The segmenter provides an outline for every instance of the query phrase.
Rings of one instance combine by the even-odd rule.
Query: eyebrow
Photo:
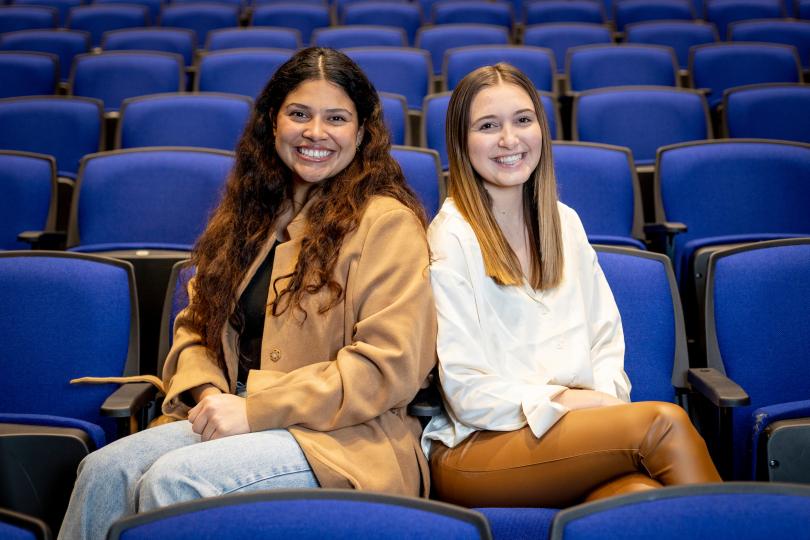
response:
[[[494,119],[498,118],[494,115],[487,115],[479,118],[473,121],[472,124],[476,124],[484,120],[490,119]],[[528,112],[532,114],[536,114],[534,110],[529,108],[524,108],[513,113],[513,116],[521,114]]]
[[[347,109],[343,108],[332,108],[330,109],[326,109],[326,113],[332,114],[335,113],[344,113],[351,117],[353,116],[351,112]],[[312,108],[304,104],[296,103],[291,103],[286,106],[287,110],[294,108],[298,108],[308,110]]]

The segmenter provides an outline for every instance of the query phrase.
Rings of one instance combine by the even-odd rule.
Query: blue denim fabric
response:
[[[227,437],[202,443],[188,421],[179,421],[137,433],[114,442],[86,457],[79,466],[78,476],[58,538],[66,540],[104,539],[111,525],[121,517],[189,500],[232,493],[279,488],[318,488],[318,483],[299,445],[286,429],[271,430]]]

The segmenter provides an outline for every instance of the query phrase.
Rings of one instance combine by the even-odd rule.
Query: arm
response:
[[[413,398],[435,362],[435,312],[427,274],[429,259],[424,230],[412,212],[400,207],[381,214],[368,226],[352,281],[345,286],[346,301],[356,315],[352,343],[339,350],[333,360],[316,362],[287,373],[261,371],[261,391],[251,392],[251,376],[248,380],[247,417],[252,431],[298,425],[314,430],[329,431],[366,422],[392,409],[404,407]]]

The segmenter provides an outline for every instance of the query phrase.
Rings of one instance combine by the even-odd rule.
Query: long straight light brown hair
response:
[[[446,122],[446,139],[449,162],[448,194],[452,197],[463,216],[471,226],[481,247],[486,274],[500,285],[520,285],[525,281],[519,260],[503,234],[492,212],[492,202],[481,177],[474,169],[469,158],[468,139],[471,126],[470,112],[473,100],[482,89],[500,84],[512,84],[526,92],[532,101],[542,133],[540,162],[523,186],[524,217],[528,233],[531,261],[531,274],[525,277],[534,289],[542,290],[556,287],[563,278],[563,254],[560,219],[557,207],[557,192],[552,155],[551,137],[547,120],[537,93],[531,81],[520,71],[509,64],[500,63],[493,66],[482,67],[468,74],[453,91],[448,107]]]

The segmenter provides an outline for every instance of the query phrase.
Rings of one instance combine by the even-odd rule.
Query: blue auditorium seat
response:
[[[56,55],[49,53],[4,51],[0,51],[0,98],[33,95],[46,95],[55,93],[59,77],[59,61]]]
[[[391,135],[391,143],[395,145],[405,145],[410,143],[410,128],[408,114],[407,103],[404,96],[397,94],[382,92],[379,95],[382,109],[383,119]]]
[[[581,219],[590,242],[595,244],[618,245],[646,249],[642,241],[644,237],[640,187],[631,152],[628,148],[600,144],[557,141],[553,145],[554,164],[560,200],[575,210]]]
[[[4,5],[0,5],[0,33],[32,29],[42,29],[55,28],[58,23],[58,12],[55,8],[46,6]]]
[[[329,8],[325,5],[315,5],[303,3],[284,3],[282,4],[266,4],[255,7],[253,11],[251,25],[256,26],[271,26],[284,27],[296,29],[300,32],[302,41],[305,46],[310,44],[313,31],[318,28],[329,26],[330,22]]]
[[[710,538],[714,540],[759,540],[763,538],[785,540],[806,537],[806,523],[810,508],[810,487],[784,484],[772,485],[757,483],[726,483],[722,484],[704,484],[670,487],[611,498],[564,510],[555,516],[551,532],[551,540],[580,540],[596,538],[604,540],[639,540],[653,538],[660,540],[681,540],[685,538]]]
[[[96,47],[100,46],[103,34],[108,31],[118,30],[128,28],[147,27],[150,21],[149,12],[147,6],[137,5],[111,4],[78,6],[71,9],[67,23],[68,28],[89,32],[91,36],[92,45]]]
[[[160,25],[166,27],[191,29],[195,32],[198,43],[202,45],[206,43],[208,33],[213,30],[239,26],[240,6],[236,4],[192,3],[163,4],[160,19]]]
[[[675,51],[680,69],[685,72],[688,68],[689,56],[689,49],[694,46],[718,41],[717,31],[713,24],[700,21],[652,21],[627,25],[625,29],[625,40],[629,43],[649,44],[672,47]]]
[[[436,150],[404,146],[392,146],[391,154],[401,167],[407,183],[414,190],[424,207],[428,220],[432,219],[438,211],[446,193],[438,154]]]
[[[705,19],[716,25],[721,39],[726,39],[729,25],[734,22],[738,21],[756,19],[778,19],[784,16],[784,5],[782,0],[706,0],[705,11]]]
[[[0,99],[0,123],[3,127],[0,131],[0,148],[39,153],[55,157],[59,176],[73,178],[77,173],[80,159],[86,154],[99,151],[103,142],[102,137],[103,105],[98,99],[53,95]]]
[[[614,14],[614,20],[617,31],[623,32],[627,24],[649,21],[660,21],[683,20],[690,21],[695,18],[690,0],[657,0],[653,3],[646,0],[622,0],[613,4]]]
[[[556,92],[555,79],[556,68],[552,50],[525,45],[521,46],[505,45],[472,45],[448,50],[444,56],[444,79],[448,90],[454,89],[463,77],[473,70],[483,66],[493,65],[502,62],[508,63],[521,70],[532,82],[538,90],[552,93]]]
[[[51,540],[51,535],[50,530],[46,524],[40,520],[27,515],[0,508],[0,537],[9,540]]]
[[[810,143],[810,123],[802,120],[810,117],[810,86],[799,83],[772,83],[737,87],[727,90],[724,94],[722,113],[725,136],[732,138],[757,138],[786,140]]]
[[[417,33],[415,47],[426,50],[430,53],[434,75],[438,77],[442,74],[446,52],[451,49],[461,47],[475,45],[507,45],[509,41],[509,31],[504,27],[481,24],[442,24],[444,25],[426,26],[422,27]]]
[[[152,146],[182,146],[212,148],[233,151],[249,119],[253,104],[252,99],[241,95],[209,93],[187,94],[154,94],[125,100],[122,104],[116,137],[116,148],[128,148]]]
[[[56,215],[56,165],[53,157],[40,154],[4,150],[0,150],[0,250],[26,249],[27,245],[17,240],[18,233],[30,230],[54,230]]]
[[[56,54],[59,60],[60,80],[64,81],[68,80],[73,59],[76,55],[89,52],[91,47],[91,36],[86,32],[61,29],[45,29],[41,30],[25,30],[0,34],[0,50],[9,51],[24,51]]]
[[[21,6],[44,6],[51,7],[57,10],[58,15],[57,26],[64,26],[67,20],[70,8],[82,5],[81,0],[13,0],[12,5]]]
[[[329,489],[273,490],[252,494],[236,494],[197,500],[126,518],[112,526],[109,540],[143,540],[169,536],[179,540],[200,538],[200,531],[205,530],[209,538],[226,536],[235,540],[261,537],[312,540],[327,538],[338,540],[384,538],[394,540],[414,540],[433,537],[451,540],[491,540],[492,536],[486,521],[478,512],[430,500],[357,491]]]
[[[729,28],[729,40],[736,41],[779,43],[796,47],[803,69],[810,70],[810,21],[786,20],[759,20],[755,21],[742,21],[731,24]]]
[[[106,51],[154,51],[179,54],[183,57],[185,67],[192,65],[197,44],[195,31],[183,28],[172,28],[150,27],[146,28],[125,29],[106,32],[102,38],[101,48]]]
[[[540,2],[530,2],[525,9],[525,22],[526,26],[545,23],[590,23],[601,24],[605,22],[605,16],[601,3],[585,0],[549,0]]]
[[[523,38],[524,45],[542,47],[551,49],[555,56],[557,73],[561,75],[565,73],[566,57],[568,49],[576,46],[598,44],[609,44],[613,42],[611,30],[605,25],[594,23],[578,23],[550,23],[533,25],[525,28]]]
[[[116,112],[124,99],[146,94],[181,91],[185,85],[184,62],[180,55],[171,53],[136,51],[110,51],[97,54],[83,54],[75,57],[71,78],[71,95],[97,98],[104,102],[105,113]]]
[[[429,93],[431,69],[431,62],[429,52],[416,48],[371,47],[345,48],[345,53],[360,66],[378,91],[397,93],[405,96],[408,103],[409,110],[418,112],[421,108],[423,99]]]
[[[149,11],[149,17],[152,24],[156,24],[159,19],[161,10],[163,4],[163,0],[94,0],[93,4],[117,4],[138,5],[147,7]]]
[[[795,47],[777,44],[737,42],[697,45],[690,50],[689,70],[693,88],[708,90],[709,105],[714,109],[722,100],[723,91],[732,87],[752,84],[778,82],[799,83],[801,79],[800,61]]]
[[[240,94],[254,99],[259,95],[277,69],[293,55],[293,51],[288,49],[255,48],[257,49],[228,49],[209,52],[202,55],[198,65],[198,74],[195,80],[195,91],[206,92],[220,92]]]
[[[339,49],[351,47],[376,47],[380,46],[403,47],[408,46],[408,39],[404,29],[389,26],[369,25],[346,25],[317,29],[313,34],[312,40],[314,46],[335,48]]]
[[[301,47],[301,37],[299,32],[293,28],[271,27],[250,27],[246,28],[229,28],[214,30],[209,33],[205,49],[209,51],[240,48],[271,48],[296,50]]]
[[[364,1],[346,5],[338,20],[343,25],[376,25],[391,26],[403,29],[408,36],[408,45],[414,44],[416,34],[422,23],[422,13],[417,3]]]
[[[430,19],[432,23],[437,25],[448,24],[485,24],[501,26],[511,30],[513,24],[512,6],[506,2],[492,2],[484,0],[476,0],[460,2],[456,0],[438,1],[433,5]]]
[[[629,147],[638,166],[650,166],[654,164],[658,147],[689,141],[713,138],[708,106],[704,95],[697,90],[669,87],[627,87],[599,88],[579,93],[574,100],[572,119],[572,140],[601,143]]]
[[[671,48],[652,45],[621,44],[623,45],[586,45],[569,49],[566,64],[567,77],[570,91],[576,92],[609,86],[643,85],[678,86],[677,64],[674,52]]]

